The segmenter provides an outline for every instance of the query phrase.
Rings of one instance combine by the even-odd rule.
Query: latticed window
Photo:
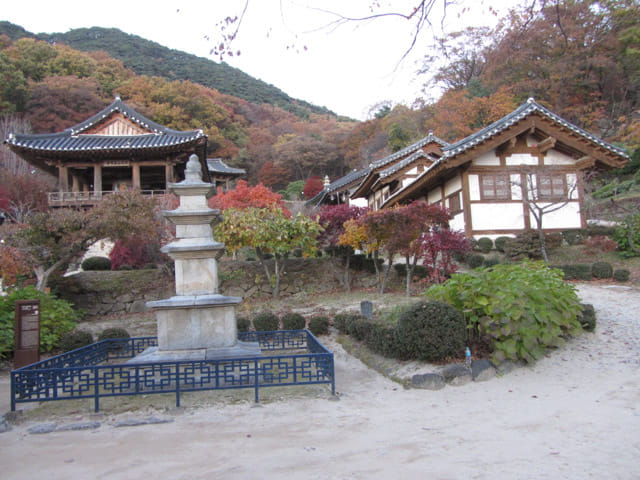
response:
[[[480,184],[481,198],[484,200],[511,200],[511,189],[508,175],[504,174],[485,174],[480,176]]]
[[[460,192],[456,192],[448,197],[448,207],[452,215],[453,214],[454,215],[461,212],[462,210],[460,198]]]
[[[551,200],[564,199],[567,197],[567,186],[566,175],[562,174],[550,175],[545,175],[539,174],[537,177],[537,183],[538,199],[547,199]]]

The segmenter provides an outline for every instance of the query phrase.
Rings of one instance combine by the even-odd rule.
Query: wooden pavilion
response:
[[[169,183],[180,181],[184,176],[184,167],[190,155],[195,154],[199,157],[206,182],[210,180],[206,157],[207,137],[202,130],[177,131],[155,123],[122,102],[117,96],[113,103],[90,118],[61,132],[46,134],[9,134],[5,142],[11,150],[31,164],[58,177],[58,192],[49,192],[49,205],[53,207],[68,206],[89,206],[99,201],[104,194],[124,189],[135,188],[149,194],[164,194]]]

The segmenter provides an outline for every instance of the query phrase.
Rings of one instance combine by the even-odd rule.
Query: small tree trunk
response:
[[[408,255],[405,256],[406,272],[406,296],[410,297],[411,293],[411,283],[415,266],[415,261],[411,263]]]
[[[343,276],[344,283],[344,287],[346,292],[350,292],[351,290],[351,286],[350,282],[351,282],[349,269],[350,267],[350,256],[351,255],[347,254],[345,260],[344,278]]]

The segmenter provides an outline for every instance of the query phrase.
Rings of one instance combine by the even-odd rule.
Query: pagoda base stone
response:
[[[160,350],[159,347],[151,347],[147,349],[140,354],[125,363],[129,364],[158,363],[165,362],[188,361],[207,361],[262,356],[261,350],[257,342],[246,342],[238,341],[233,347],[224,347],[203,349],[181,350]]]

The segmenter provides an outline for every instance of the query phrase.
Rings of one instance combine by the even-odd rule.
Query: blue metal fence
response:
[[[176,407],[180,405],[180,393],[210,390],[225,389],[254,388],[255,402],[259,402],[259,388],[279,386],[319,384],[329,384],[335,395],[334,355],[329,351],[307,330],[239,333],[239,340],[250,342],[258,342],[263,352],[262,356],[241,358],[195,361],[178,361],[132,364],[116,363],[123,359],[132,358],[149,347],[157,345],[157,339],[153,337],[106,340],[11,371],[11,410],[15,410],[17,403],[38,402],[73,399],[93,399],[95,412],[99,410],[100,398],[157,393],[174,393],[176,397]]]

